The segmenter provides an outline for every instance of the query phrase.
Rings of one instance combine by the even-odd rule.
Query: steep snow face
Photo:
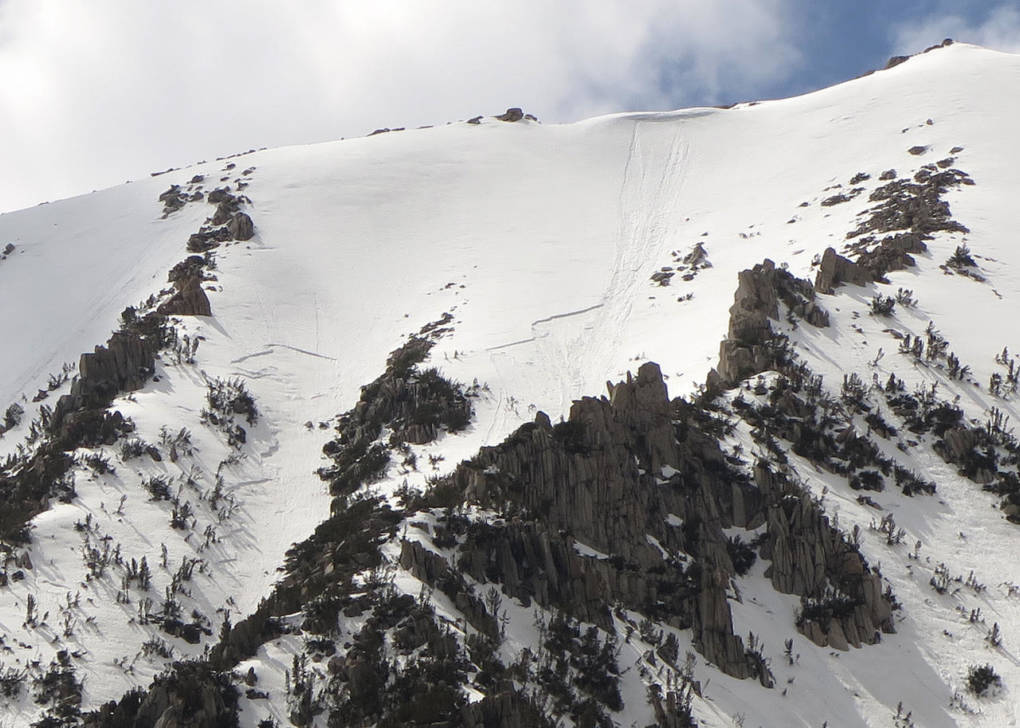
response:
[[[1011,93],[1020,70],[1014,56],[959,44],[914,58],[900,67],[795,99],[666,113],[617,115],[563,126],[488,121],[249,154],[238,161],[258,169],[248,190],[260,237],[222,263],[226,295],[217,310],[252,323],[244,345],[284,344],[344,359],[331,391],[347,404],[403,333],[457,305],[457,335],[446,343],[459,354],[453,366],[505,389],[522,402],[561,415],[575,396],[598,390],[607,377],[619,377],[639,358],[657,359],[682,392],[701,382],[717,352],[736,271],[767,255],[806,274],[812,256],[827,244],[839,245],[861,204],[819,209],[824,189],[862,170],[874,176],[889,166],[906,172],[964,146],[957,163],[977,181],[982,193],[950,198],[955,216],[971,227],[992,270],[1008,265],[1012,161],[1003,148],[1018,101]],[[0,239],[19,246],[3,267],[2,310],[30,312],[4,317],[6,402],[102,339],[124,306],[146,297],[181,251],[173,247],[207,211],[190,204],[166,220],[156,220],[153,193],[207,171],[211,190],[222,165],[201,166],[56,204],[0,216]],[[648,276],[700,241],[713,265],[693,281],[649,291]],[[976,332],[966,321],[942,323],[952,341]],[[991,287],[968,291],[972,299],[994,298]],[[931,147],[921,158],[906,153],[917,145]],[[1000,295],[1017,291],[1003,280]]]
[[[37,518],[26,579],[0,590],[0,621],[12,650],[7,665],[49,660],[57,645],[25,616],[29,593],[39,613],[57,614],[72,592],[81,592],[70,640],[84,653],[85,707],[93,707],[147,681],[164,664],[151,639],[166,639],[181,656],[202,650],[138,620],[140,595],[118,604],[119,575],[84,580],[79,521],[90,517],[128,554],[158,565],[165,545],[169,565],[153,577],[155,602],[184,558],[204,560],[184,604],[205,614],[214,633],[222,612],[245,616],[269,590],[288,545],[305,537],[328,512],[329,499],[314,472],[326,434],[316,426],[351,407],[406,335],[449,312],[454,330],[434,347],[430,361],[450,377],[486,385],[472,429],[416,450],[441,472],[545,410],[556,421],[580,395],[594,395],[648,359],[660,363],[673,395],[691,392],[715,365],[739,272],[768,257],[800,276],[813,276],[812,259],[830,245],[842,249],[882,171],[892,168],[902,177],[950,156],[977,184],[947,193],[954,217],[972,232],[937,235],[915,268],[890,274],[890,286],[846,287],[821,300],[834,319],[830,330],[790,332],[812,367],[836,388],[844,372],[896,373],[912,387],[935,378],[898,358],[887,328],[917,335],[933,319],[981,385],[940,383],[973,418],[995,406],[1017,419],[1015,403],[991,398],[984,389],[1004,345],[1020,352],[1020,332],[1011,322],[1020,292],[1020,256],[1015,245],[1016,155],[1010,152],[1020,100],[1020,57],[959,44],[913,58],[896,68],[802,97],[712,109],[612,115],[565,126],[486,120],[310,146],[268,150],[206,164],[66,201],[0,216],[0,246],[16,246],[0,264],[0,408],[20,400],[26,420],[0,439],[0,456],[16,451],[39,408],[27,400],[67,363],[106,339],[121,311],[166,287],[166,271],[186,255],[185,242],[214,208],[196,200],[163,219],[156,198],[167,186],[205,175],[204,190],[245,180],[256,237],[218,250],[216,280],[208,284],[213,317],[188,319],[181,331],[202,339],[195,365],[163,360],[156,381],[116,404],[148,442],[159,442],[161,428],[192,430],[197,452],[172,464],[113,456],[117,475],[76,475],[77,498]],[[738,713],[764,725],[834,725],[834,703],[842,725],[873,725],[889,719],[901,699],[925,725],[1004,725],[1016,718],[1008,695],[969,714],[945,710],[969,665],[996,659],[977,632],[946,642],[957,603],[928,604],[927,576],[942,561],[974,569],[989,588],[981,603],[1008,636],[1020,623],[1013,585],[1020,577],[1007,544],[1017,533],[990,508],[995,502],[943,463],[919,458],[917,466],[939,480],[941,503],[910,510],[893,494],[883,504],[931,554],[915,576],[879,540],[866,543],[903,600],[906,622],[885,644],[839,657],[803,642],[800,667],[782,671],[794,699],[702,669],[698,718],[706,725],[725,725]],[[241,378],[256,397],[262,418],[240,450],[200,421],[208,378]],[[766,635],[771,650],[793,633],[794,598],[774,595],[754,571],[740,589],[757,597],[733,608],[740,629]],[[155,475],[195,482],[196,533],[168,527],[168,504],[152,501],[139,483]],[[911,288],[920,304],[889,323],[868,316],[870,298]],[[844,527],[868,526],[870,516],[836,480],[817,476],[807,484],[836,494]],[[962,243],[974,252],[984,283],[938,269]],[[515,608],[510,644],[533,643],[530,611]],[[238,505],[225,519],[207,496],[219,477]],[[1006,658],[995,663],[1008,688],[1020,686],[1020,670]],[[410,473],[381,483],[383,492],[424,482],[425,473]],[[649,720],[646,706],[616,716],[620,725]],[[25,695],[13,715],[24,722],[38,710]],[[625,693],[640,703],[644,688],[632,674]],[[857,196],[850,181],[860,171],[870,176]],[[841,192],[853,199],[828,207],[819,202]],[[206,525],[219,529],[214,544],[198,536]],[[705,255],[693,266],[682,262],[698,245]],[[651,279],[656,272],[673,273],[664,287]],[[264,715],[249,705],[244,716],[253,723]]]

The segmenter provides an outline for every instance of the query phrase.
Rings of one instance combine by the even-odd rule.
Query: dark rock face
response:
[[[219,203],[211,219],[211,224],[215,226],[226,224],[231,218],[231,217],[236,207],[232,200],[231,202],[224,201]]]
[[[475,629],[493,639],[499,639],[499,626],[495,618],[489,612],[482,601],[469,590],[463,580],[450,566],[445,558],[422,546],[420,542],[404,540],[401,545],[400,565],[421,581],[434,588],[438,588],[451,599],[455,606]]]
[[[484,449],[472,460],[459,466],[453,478],[470,500],[489,507],[510,509],[520,514],[503,523],[468,525],[458,565],[475,579],[499,582],[508,595],[566,611],[575,617],[609,627],[611,603],[618,603],[681,628],[693,628],[698,649],[727,673],[741,678],[755,674],[741,639],[734,634],[725,590],[735,572],[722,529],[735,525],[752,527],[762,522],[761,503],[754,488],[728,467],[716,441],[703,432],[694,408],[679,401],[670,404],[658,365],[644,364],[635,378],[609,387],[610,398],[585,398],[574,403],[568,421],[554,426],[542,414],[498,446]],[[652,536],[672,557],[649,544]],[[591,547],[604,556],[586,555]]]
[[[837,205],[851,200],[852,196],[844,193],[840,193],[823,199],[820,203],[821,206],[826,207]]]
[[[495,117],[496,119],[507,122],[517,122],[524,118],[524,114],[521,108],[512,107],[507,109],[505,113]]]
[[[141,388],[153,372],[155,354],[159,346],[151,339],[129,331],[118,331],[113,334],[105,346],[97,346],[93,352],[82,354],[80,358],[78,379],[72,387],[70,397],[88,402],[105,403],[121,392],[129,392]]]
[[[228,229],[232,238],[239,241],[245,241],[251,239],[254,235],[254,226],[251,218],[245,212],[237,212],[232,216],[228,225]]]
[[[852,241],[846,248],[857,255],[856,265],[874,281],[886,283],[885,273],[910,267],[916,263],[911,255],[927,251],[926,242],[936,232],[970,232],[965,226],[952,219],[949,204],[941,198],[950,188],[974,184],[967,174],[957,169],[945,169],[936,164],[923,166],[913,178],[896,179],[893,169],[883,173],[881,179],[889,179],[888,183],[876,188],[868,199],[879,204],[866,211],[867,215],[856,229],[846,235]],[[851,278],[841,276],[858,274],[847,267],[845,258],[832,261],[829,251],[825,251],[830,260],[824,259],[816,290],[828,292],[841,281],[854,282]],[[829,281],[829,273],[836,276]]]
[[[207,295],[202,285],[202,278],[198,275],[175,281],[177,290],[171,298],[158,307],[157,312],[163,315],[191,315],[212,316],[211,305]]]
[[[179,185],[172,185],[169,189],[159,195],[158,200],[164,204],[163,213],[164,218],[170,214],[182,208],[189,201],[189,197]]]
[[[236,195],[227,187],[215,189],[208,194],[206,202],[216,205],[214,213],[207,221],[208,225],[203,226],[197,233],[191,235],[188,242],[188,251],[194,253],[204,253],[217,247],[220,243],[230,240],[246,241],[254,236],[254,225],[251,217],[240,209],[242,204],[250,201],[245,195]]]
[[[207,198],[207,202],[211,204],[218,204],[232,201],[234,198],[229,188],[223,187],[225,188],[217,188],[208,193]]]
[[[227,227],[209,228],[204,226],[196,233],[192,234],[189,238],[187,245],[187,251],[194,253],[203,253],[218,247],[220,243],[231,239],[231,234]]]
[[[658,472],[664,464],[676,462],[676,446],[672,432],[669,403],[657,364],[644,364],[636,379],[610,387],[610,399],[585,398],[574,403],[568,421],[551,427],[544,418],[520,429],[506,442],[496,448],[484,448],[473,461],[458,468],[455,478],[465,487],[468,499],[491,504],[508,497],[551,529],[569,528],[575,538],[598,550],[626,549],[621,555],[626,559],[643,557],[648,545],[631,546],[643,540],[652,494],[637,486],[638,473],[627,455],[630,449],[638,450],[636,438],[642,438],[642,466],[649,472]]]
[[[940,198],[950,189],[963,185],[975,184],[967,174],[957,169],[939,170],[937,165],[931,165],[931,169],[923,169],[913,181],[907,178],[895,179],[875,189],[869,196],[869,201],[880,203],[868,211],[868,217],[853,231],[847,234],[848,239],[871,233],[910,231],[926,235],[939,231],[956,232],[970,232],[952,218],[948,204]]]
[[[818,644],[846,649],[846,642],[858,647],[880,641],[879,631],[894,632],[891,605],[883,594],[880,577],[869,568],[861,555],[830,522],[808,494],[793,486],[789,480],[760,461],[754,469],[754,478],[766,501],[768,536],[761,555],[772,562],[765,573],[779,592],[802,595],[804,607],[798,629]]]
[[[886,237],[876,248],[862,252],[858,257],[857,265],[866,272],[875,280],[881,282],[886,282],[885,273],[915,266],[915,260],[910,254],[924,253],[928,249],[923,240],[924,235],[914,232],[905,232]]]
[[[206,265],[206,260],[201,256],[193,255],[174,265],[168,275],[168,282],[175,283],[191,278],[198,277],[202,277],[204,269]]]
[[[814,286],[815,292],[831,294],[836,286],[845,283],[862,286],[872,283],[872,276],[860,266],[846,258],[837,254],[834,248],[828,247],[824,252]]]
[[[732,385],[751,375],[764,371],[783,361],[782,342],[775,334],[768,320],[779,320],[779,306],[780,300],[792,314],[799,316],[814,326],[823,327],[828,325],[828,314],[814,300],[814,289],[808,282],[795,278],[785,270],[777,269],[771,260],[766,259],[763,263],[738,274],[738,287],[730,313],[730,319],[727,338],[721,343],[719,366],[709,374],[709,386],[718,388]]]

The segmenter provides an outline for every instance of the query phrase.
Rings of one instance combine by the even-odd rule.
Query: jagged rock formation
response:
[[[748,656],[741,638],[734,634],[725,590],[735,571],[721,528],[761,523],[760,500],[752,487],[727,465],[715,439],[704,433],[695,408],[678,401],[670,404],[657,364],[644,364],[635,378],[609,387],[610,398],[577,400],[567,421],[553,427],[542,414],[498,446],[484,449],[472,460],[461,465],[453,476],[469,500],[515,514],[503,523],[468,525],[458,565],[474,578],[499,582],[507,594],[609,627],[611,603],[621,604],[680,628],[693,628],[698,649],[727,673],[738,677],[757,676],[766,684],[769,677]],[[583,556],[589,548],[605,555]]]
[[[931,239],[935,232],[969,232],[965,226],[952,219],[949,204],[941,198],[948,190],[963,185],[974,185],[973,181],[966,173],[951,167],[956,158],[949,157],[938,162],[922,166],[912,179],[894,179],[874,190],[869,197],[869,201],[880,203],[866,211],[867,217],[846,237],[854,241],[846,249],[857,254],[856,264],[870,275],[873,281],[886,282],[886,272],[912,267],[915,263],[911,255],[927,251],[925,241]]]
[[[195,315],[208,316],[212,315],[211,306],[209,299],[202,285],[203,281],[199,275],[174,281],[176,291],[172,297],[158,307],[157,312],[163,315]]]
[[[836,253],[835,248],[829,247],[823,253],[814,286],[815,291],[819,293],[832,294],[836,286],[845,283],[861,286],[871,283],[873,279],[869,273],[856,263]]]
[[[182,208],[189,200],[189,196],[182,190],[180,185],[174,184],[167,190],[159,195],[159,201],[164,204],[163,213],[164,218],[170,214]]]
[[[483,603],[466,585],[462,576],[452,569],[446,559],[426,548],[420,542],[404,540],[401,544],[400,565],[421,581],[439,590],[451,599],[454,605],[475,629],[493,639],[499,638],[499,624]]]
[[[382,474],[390,461],[390,447],[406,452],[406,443],[421,444],[431,442],[443,431],[456,432],[467,425],[472,415],[472,406],[468,395],[461,387],[446,380],[434,369],[418,369],[417,364],[424,360],[435,340],[445,329],[440,325],[426,328],[389,356],[386,373],[362,388],[362,396],[354,409],[340,416],[337,427],[338,437],[325,445],[323,452],[334,461],[332,465],[319,470],[320,477],[330,482],[331,495],[345,495]],[[388,446],[377,441],[385,425],[391,430]]]
[[[504,113],[495,117],[499,120],[509,122],[514,122],[519,121],[524,118],[524,114],[521,108],[515,107],[507,109]]]
[[[738,274],[738,286],[731,309],[727,336],[720,345],[719,364],[708,376],[708,387],[714,389],[731,386],[749,376],[782,365],[785,361],[784,348],[768,320],[779,320],[779,302],[782,301],[790,313],[803,319],[814,326],[823,327],[828,325],[828,315],[814,300],[814,290],[809,282],[795,278],[784,269],[777,269],[773,261],[766,259],[763,263]]]
[[[816,643],[841,648],[879,641],[879,631],[893,631],[890,601],[882,593],[881,578],[870,570],[857,549],[848,543],[843,533],[831,526],[819,505],[784,475],[774,473],[762,460],[752,470],[767,522],[767,536],[760,555],[772,561],[766,573],[778,591],[801,595],[805,605],[797,627]],[[799,301],[794,294],[812,290],[805,281],[779,275],[769,260],[751,270],[742,272],[731,314],[728,339],[721,345],[719,369],[710,376],[710,385],[725,386],[767,369],[788,370],[804,381],[803,367],[794,367],[792,359],[783,349],[767,346],[776,340],[768,320],[778,318],[778,300],[783,300],[792,312]],[[771,416],[782,418],[789,412],[790,437],[797,452],[820,450],[824,463],[830,459],[824,453],[837,447],[835,440],[806,426],[811,419],[807,404],[790,391],[777,390]],[[814,289],[829,290],[838,282],[850,280],[869,281],[868,273],[828,248]],[[843,455],[851,463],[880,459],[873,446],[860,448],[854,440],[852,428],[848,428]],[[702,599],[707,602],[698,613],[703,615],[711,605],[711,591],[702,591]],[[718,634],[725,634],[725,620],[721,620]],[[813,311],[802,304],[802,310],[810,316]],[[781,423],[777,431],[785,432]]]
[[[84,401],[107,401],[121,391],[133,391],[139,389],[152,374],[155,354],[161,341],[154,337],[141,335],[132,331],[118,331],[113,334],[105,347],[98,345],[93,353],[82,354],[78,368],[79,376],[70,396],[75,398],[80,396]]]
[[[213,214],[201,228],[190,236],[187,245],[188,252],[203,253],[217,248],[221,243],[232,240],[243,241],[251,239],[254,235],[254,224],[250,216],[240,209],[242,204],[251,202],[244,194],[235,195],[228,187],[213,189],[206,197],[206,202],[217,206]]]
[[[238,241],[245,241],[251,239],[254,235],[254,225],[250,216],[243,212],[236,212],[230,219],[228,223],[228,229],[232,238]]]
[[[883,594],[880,576],[870,569],[858,550],[848,543],[844,535],[830,524],[829,519],[807,493],[792,485],[788,478],[774,471],[762,460],[754,467],[754,478],[766,502],[767,518],[767,539],[762,547],[762,557],[772,561],[766,573],[778,591],[802,596],[804,606],[797,628],[818,645],[847,649],[847,643],[856,647],[880,641],[879,631],[894,632],[890,602]]]

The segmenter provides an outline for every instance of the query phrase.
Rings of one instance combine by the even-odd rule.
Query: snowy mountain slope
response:
[[[1014,156],[1009,150],[1020,70],[1017,57],[955,44],[874,75],[796,99],[658,114],[623,114],[559,127],[491,120],[245,155],[229,171],[224,160],[0,218],[0,241],[17,247],[0,265],[5,403],[46,386],[47,376],[106,338],[122,309],[158,292],[170,267],[186,255],[184,243],[213,209],[196,200],[162,219],[156,197],[168,186],[205,174],[204,191],[244,178],[257,237],[217,249],[210,317],[186,317],[179,330],[202,338],[193,364],[164,354],[155,380],[114,405],[137,425],[133,437],[159,444],[161,427],[190,429],[196,451],[175,461],[128,457],[107,446],[116,474],[75,474],[76,497],[37,517],[24,580],[3,588],[1,617],[10,668],[38,660],[44,668],[63,641],[78,649],[86,710],[150,680],[165,664],[158,653],[135,658],[143,643],[159,637],[181,654],[200,655],[228,609],[235,620],[252,612],[274,584],[284,553],[329,514],[329,497],[315,472],[328,434],[317,426],[350,408],[404,338],[449,311],[453,330],[436,342],[428,360],[453,380],[483,383],[469,430],[412,448],[421,463],[442,456],[432,467],[391,475],[374,488],[388,494],[405,483],[418,487],[545,411],[556,422],[579,396],[597,394],[648,359],[659,362],[673,396],[693,390],[716,364],[739,272],[768,257],[800,276],[813,276],[812,259],[830,245],[840,250],[884,169],[910,177],[921,165],[949,157],[976,182],[945,193],[953,214],[971,233],[938,233],[913,269],[889,273],[890,285],[846,286],[818,298],[832,318],[827,330],[802,325],[789,333],[803,359],[837,392],[843,373],[903,378],[908,389],[932,380],[971,417],[982,418],[993,405],[1016,420],[1015,402],[986,392],[997,353],[1020,348],[1009,314],[1020,290],[1012,208]],[[873,496],[884,512],[858,501],[845,480],[795,458],[796,471],[846,531],[861,526],[864,552],[881,570],[905,608],[895,636],[846,654],[816,647],[795,632],[792,616],[800,601],[768,588],[762,562],[736,583],[746,599],[731,601],[736,634],[763,634],[779,688],[768,690],[701,664],[695,672],[705,689],[694,710],[703,725],[728,725],[737,714],[760,725],[885,725],[901,700],[920,725],[1003,725],[1016,718],[1010,700],[1020,675],[1008,643],[1020,616],[1011,584],[1020,581],[1008,547],[1016,528],[991,509],[998,502],[921,445],[903,461],[939,484],[937,499],[906,499],[894,491]],[[124,625],[146,597],[121,587],[120,567],[85,581],[78,522],[91,516],[99,524],[89,538],[121,545],[127,557],[148,556],[156,605],[182,558],[206,561],[180,600],[201,613],[211,633],[195,645],[145,624]],[[240,449],[201,421],[209,379],[239,377],[255,397],[260,415]],[[961,383],[902,357],[886,328],[921,336],[932,319],[980,385]],[[1008,691],[996,701],[975,700],[977,715],[947,708],[970,665],[994,659]],[[285,721],[283,670],[301,640],[287,637],[267,645],[252,664],[272,687],[269,713]],[[187,529],[169,527],[170,506],[138,488],[155,474],[177,478],[196,515]],[[622,679],[626,708],[612,719],[622,726],[655,721],[636,664]],[[507,603],[511,614],[503,657],[509,663],[536,639],[533,610]],[[933,594],[927,583],[940,562],[964,576],[972,569],[986,588],[949,596]],[[688,253],[700,242],[711,265],[659,287],[650,276]],[[888,320],[868,315],[873,296],[910,288],[919,303]],[[965,242],[976,256],[984,283],[938,269]],[[39,613],[66,611],[81,625],[68,636],[25,617],[30,593]],[[890,545],[868,526],[889,511],[906,532],[905,545]],[[988,650],[985,624],[959,616],[977,607],[1006,634],[1005,651]],[[0,454],[14,452],[38,406],[24,400],[25,421],[0,439]],[[829,207],[819,201],[848,188],[858,171],[870,175],[863,194]],[[218,476],[237,504],[225,518],[211,494]],[[27,722],[40,710],[25,693],[12,706],[14,721]],[[254,723],[267,713],[258,699],[242,699],[244,720]],[[782,665],[781,643],[796,635],[798,662]],[[742,425],[728,447],[761,448]],[[622,640],[621,668],[648,648]],[[422,583],[401,570],[399,587],[416,597]],[[905,559],[917,539],[923,565]],[[60,610],[73,591],[83,593],[79,605]],[[434,601],[455,622],[458,608]],[[215,543],[201,537],[207,525],[218,531]],[[400,542],[390,542],[384,553],[399,557]],[[157,569],[165,543],[168,566]],[[681,650],[692,637],[679,629]]]

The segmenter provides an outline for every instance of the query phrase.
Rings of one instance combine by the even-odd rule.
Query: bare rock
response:
[[[218,204],[222,202],[233,200],[234,196],[228,187],[224,187],[222,188],[217,188],[208,193],[207,198],[207,202],[211,204]]]
[[[233,240],[244,241],[251,239],[254,235],[254,226],[250,216],[243,212],[238,212],[233,215],[228,225],[228,229]]]
[[[172,267],[168,275],[168,281],[174,283],[195,277],[203,277],[202,271],[206,264],[205,260],[202,256],[192,255]]]
[[[207,295],[202,285],[202,276],[194,276],[174,282],[177,290],[172,297],[158,308],[157,312],[163,315],[189,315],[212,316],[211,305]]]
[[[215,248],[221,243],[231,239],[232,235],[228,227],[217,227],[211,228],[203,226],[197,233],[192,234],[189,238],[187,245],[187,251],[194,253],[199,253],[206,252]]]
[[[943,438],[949,461],[958,462],[972,451],[977,442],[977,437],[969,428],[963,427],[956,427],[946,431]]]
[[[854,262],[836,253],[835,248],[829,247],[824,252],[814,286],[815,292],[831,294],[836,286],[843,283],[849,283],[862,286],[872,282],[871,276]]]
[[[828,645],[833,648],[842,651],[849,651],[849,644],[838,619],[834,617],[830,621],[827,633],[827,637]]]
[[[808,281],[795,278],[788,271],[776,267],[773,261],[767,259],[762,263],[738,273],[738,286],[731,309],[727,338],[720,345],[719,365],[709,375],[708,385],[713,388],[731,386],[749,376],[774,367],[782,359],[781,344],[768,321],[780,319],[780,301],[789,312],[802,318],[812,325],[823,327],[829,325],[828,315],[814,300],[814,290]]]
[[[496,119],[507,122],[517,122],[524,118],[524,114],[521,108],[516,107],[512,107],[507,109],[505,113],[495,117]]]

